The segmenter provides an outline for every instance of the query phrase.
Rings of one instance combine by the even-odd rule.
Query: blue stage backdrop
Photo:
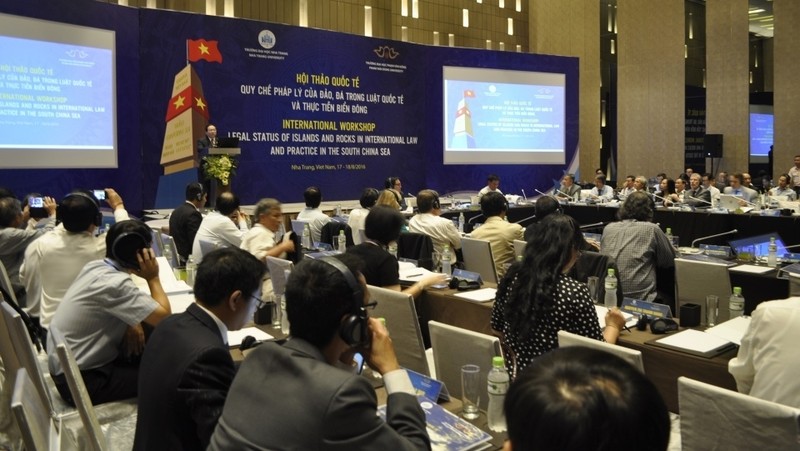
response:
[[[320,185],[326,200],[356,199],[365,186],[382,188],[385,177],[400,176],[406,193],[432,187],[441,193],[482,188],[489,173],[498,174],[502,180],[501,189],[508,194],[549,189],[566,169],[577,164],[578,130],[578,62],[576,58],[427,46],[255,21],[149,9],[132,9],[83,0],[66,4],[52,0],[34,0],[0,6],[0,11],[116,30],[117,34],[118,122],[121,167],[116,170],[2,170],[2,183],[21,193],[55,183],[54,195],[63,195],[69,187],[103,184],[119,188],[130,209],[152,208],[163,167],[159,164],[166,125],[165,117],[175,74],[187,65],[187,38],[216,41],[221,63],[202,60],[191,63],[201,80],[210,117],[222,136],[239,136],[241,153],[233,189],[246,204],[264,197],[275,197],[286,203],[300,201],[305,186]],[[556,164],[481,165],[443,164],[443,66],[488,68],[563,74],[566,81],[564,107],[564,162]]]

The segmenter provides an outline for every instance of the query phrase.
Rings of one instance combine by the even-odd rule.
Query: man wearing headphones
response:
[[[384,185],[385,189],[393,189],[399,193],[399,197],[398,202],[400,205],[400,210],[403,211],[407,210],[408,206],[405,199],[402,189],[402,183],[400,178],[396,177],[389,177],[385,180]]]
[[[446,218],[440,217],[441,209],[438,192],[427,189],[419,192],[417,196],[417,205],[419,213],[409,220],[409,231],[430,236],[432,240],[435,251],[441,253],[445,245],[449,245],[453,252],[461,248],[461,236],[452,221]]]
[[[395,450],[430,449],[424,413],[418,404],[408,375],[399,365],[390,337],[381,322],[368,316],[367,311],[371,306],[365,280],[357,267],[359,260],[350,254],[320,259],[306,259],[294,269],[287,282],[286,301],[291,337],[285,344],[269,342],[255,349],[242,364],[228,394],[222,414],[210,442],[209,450],[238,449],[302,449]],[[378,417],[376,394],[368,380],[358,375],[352,364],[355,352],[362,353],[373,370],[382,374],[388,396],[386,422]]]
[[[485,223],[470,234],[472,238],[487,240],[491,243],[492,254],[498,278],[502,278],[505,274],[507,267],[514,262],[514,240],[522,240],[524,229],[518,224],[506,222],[506,216],[508,205],[505,196],[497,192],[489,192],[482,197],[480,203],[482,213],[486,218]]]
[[[312,242],[319,242],[321,238],[321,232],[324,225],[331,221],[331,217],[326,214],[319,208],[322,200],[322,196],[320,188],[312,186],[305,189],[303,195],[306,207],[297,216],[295,219],[308,222],[311,236]]]
[[[170,216],[169,221],[169,231],[175,242],[176,250],[180,258],[181,264],[185,263],[192,251],[193,241],[203,219],[200,209],[204,207],[208,199],[208,196],[202,184],[198,182],[188,183],[185,192],[185,202],[174,210]]]
[[[70,404],[74,404],[63,370],[56,355],[54,335],[61,335],[73,353],[93,404],[97,404],[136,397],[138,382],[138,362],[129,358],[141,354],[144,344],[143,332],[138,328],[139,337],[128,333],[129,329],[144,322],[154,327],[171,313],[169,301],[161,285],[158,264],[151,248],[151,229],[141,221],[128,220],[114,224],[106,235],[106,259],[88,262],[83,268],[64,296],[51,321],[47,342],[49,369],[61,397]],[[137,287],[131,278],[132,273],[146,280],[150,291],[149,295]]]
[[[28,309],[31,316],[40,318],[42,327],[47,328],[61,300],[86,263],[103,258],[106,252],[106,241],[103,235],[96,236],[96,232],[102,221],[102,214],[99,208],[100,204],[91,191],[85,190],[76,190],[63,198],[57,208],[57,217],[59,224],[52,232],[45,235],[27,248],[22,276],[28,295]],[[129,216],[119,195],[114,189],[106,188],[106,202],[112,208],[116,222],[128,220]]]

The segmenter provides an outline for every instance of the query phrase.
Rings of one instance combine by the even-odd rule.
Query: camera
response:
[[[32,197],[30,198],[29,199],[29,204],[30,208],[43,208],[44,206],[42,197]]]

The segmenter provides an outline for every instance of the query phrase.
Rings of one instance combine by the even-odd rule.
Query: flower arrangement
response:
[[[208,155],[203,158],[203,168],[206,179],[213,179],[219,181],[224,186],[229,185],[231,179],[235,174],[235,170],[237,166],[237,161],[232,155],[220,154],[218,155]]]

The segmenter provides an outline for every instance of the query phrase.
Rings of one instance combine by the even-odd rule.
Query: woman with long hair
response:
[[[625,321],[618,309],[611,309],[606,316],[606,329],[601,330],[588,288],[567,275],[579,257],[583,238],[577,223],[569,215],[550,215],[538,224],[528,241],[523,260],[514,264],[499,285],[491,319],[493,329],[502,333],[506,344],[514,352],[518,371],[525,367],[536,357],[558,347],[557,331],[563,330],[614,344]]]

